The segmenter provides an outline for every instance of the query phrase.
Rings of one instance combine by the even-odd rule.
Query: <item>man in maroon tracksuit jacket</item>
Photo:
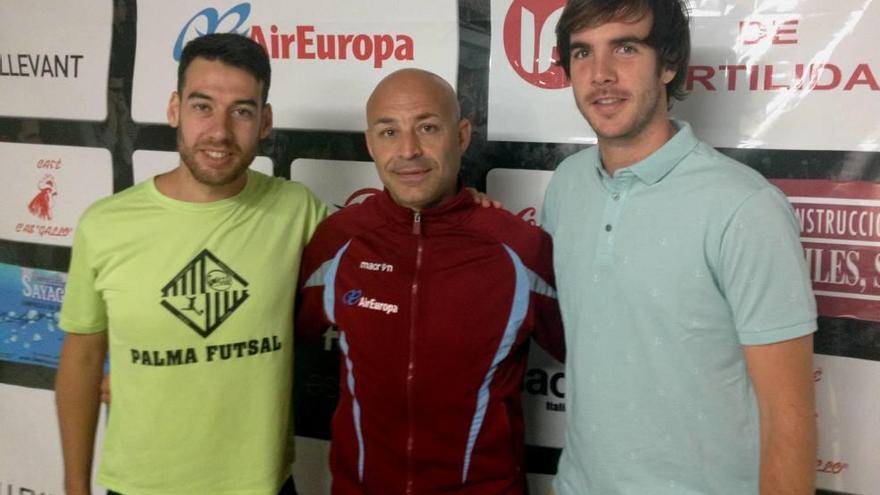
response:
[[[453,88],[439,76],[420,70],[406,69],[391,74],[378,84],[367,104],[367,144],[386,191],[336,213],[322,223],[304,253],[296,331],[299,338],[319,338],[329,324],[337,326],[341,351],[340,398],[332,423],[331,462],[334,494],[524,494],[523,462],[524,441],[521,387],[531,335],[560,359],[564,351],[553,277],[550,238],[544,232],[501,209],[482,208],[457,183],[461,156],[470,141],[471,125],[461,116]]]

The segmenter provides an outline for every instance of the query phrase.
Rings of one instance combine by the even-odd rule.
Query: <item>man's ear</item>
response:
[[[468,147],[471,140],[472,130],[472,124],[468,119],[464,118],[459,121],[458,126],[458,134],[460,150],[461,154],[464,154]]]
[[[173,128],[177,128],[179,124],[180,100],[179,95],[175,90],[171,95],[168,106],[166,114],[168,121],[169,125]]]
[[[263,106],[261,118],[260,129],[260,139],[264,139],[269,136],[271,132],[273,124],[273,113],[271,104],[268,103]]]

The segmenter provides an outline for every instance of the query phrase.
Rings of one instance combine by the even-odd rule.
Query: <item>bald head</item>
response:
[[[445,115],[457,121],[460,117],[460,107],[454,89],[446,80],[434,73],[420,69],[409,68],[396,71],[383,78],[377,85],[371,94],[366,104],[367,126],[373,125],[373,118],[381,106],[394,97],[402,95],[407,96],[423,97],[434,101],[437,107],[442,110]]]
[[[376,165],[380,178],[391,196],[398,204],[416,210],[433,207],[454,196],[458,189],[458,175],[462,155],[470,142],[471,124],[465,119],[461,119],[459,107],[455,92],[450,84],[435,74],[420,69],[403,69],[388,75],[375,88],[366,105],[367,129],[365,133],[367,147]]]

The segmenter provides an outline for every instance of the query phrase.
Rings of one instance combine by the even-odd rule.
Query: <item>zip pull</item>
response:
[[[414,212],[413,221],[413,234],[416,235],[421,235],[421,217],[420,212],[415,211],[417,212]]]

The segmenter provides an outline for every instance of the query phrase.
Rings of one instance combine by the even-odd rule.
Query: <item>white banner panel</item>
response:
[[[132,156],[133,174],[133,178],[135,184],[159,174],[169,171],[177,167],[180,162],[180,155],[176,152],[145,150],[135,150]],[[271,176],[273,175],[273,163],[270,157],[263,156],[256,156],[250,167],[253,170]]]
[[[134,120],[145,123],[166,123],[165,113],[170,93],[175,89],[178,52],[186,42],[200,34],[216,32],[237,32],[247,35],[264,46],[271,57],[273,74],[270,93],[276,128],[359,131],[364,128],[363,108],[372,89],[381,78],[400,67],[419,67],[436,72],[455,86],[457,77],[458,49],[457,2],[377,0],[366,2],[355,0],[336,0],[324,2],[292,2],[280,0],[245,2],[238,0],[151,0],[138,2],[137,51],[135,67],[132,112]]]
[[[3,440],[0,444],[0,494],[63,494],[63,470],[60,440],[55,412],[54,392],[50,390],[34,389],[0,384],[0,436]],[[100,446],[103,440],[105,417],[105,409],[103,405],[95,446]],[[104,493],[93,484],[93,493]],[[100,448],[96,448],[95,455],[97,460]]]
[[[487,194],[492,198],[502,201],[507,210],[535,225],[540,224],[540,214],[545,191],[552,176],[553,171],[540,170],[508,169],[496,168],[489,171],[487,175]]]
[[[749,0],[692,2],[692,57],[686,85],[692,92],[684,102],[677,102],[672,114],[690,122],[702,139],[717,147],[880,151],[880,94],[877,78],[880,67],[880,52],[865,48],[876,46],[875,26],[880,20],[880,4],[858,0],[805,0],[786,2],[756,2]],[[560,89],[565,83],[559,69],[552,65],[555,47],[554,27],[564,0],[492,0],[493,32],[504,34],[492,38],[488,127],[489,139],[549,142],[591,142],[584,119],[577,112],[570,89]]]
[[[36,2],[0,0],[0,17],[3,21],[3,27],[0,31],[0,105],[0,114],[4,116],[101,121],[107,117],[107,94],[113,11],[113,0],[90,0],[86,2],[74,2],[66,0],[43,0]]]
[[[331,212],[352,204],[360,203],[368,197],[382,191],[383,186],[372,162],[325,160],[309,159],[296,159],[291,163],[290,174],[291,180],[301,182],[314,192],[329,208]]]
[[[488,139],[507,141],[596,143],[595,135],[577,109],[564,72],[554,64],[556,47],[555,28],[566,0],[491,0],[492,37],[490,55],[488,115]]]
[[[0,215],[0,238],[17,241],[68,246],[72,244],[74,228],[80,216],[91,203],[113,193],[112,159],[109,150],[98,148],[21,144],[0,142],[0,197],[4,197],[4,207]]]
[[[877,465],[880,460],[880,393],[880,362],[823,355],[814,355],[814,380],[816,388],[817,418],[819,433],[819,442],[817,466],[817,487],[847,493],[876,494],[880,485],[880,470]]]
[[[696,12],[693,21],[693,50],[688,85],[692,90],[690,96],[672,111],[692,123],[702,139],[718,147],[880,151],[880,86],[875,78],[880,75],[880,52],[870,48],[877,45],[876,27],[880,19],[880,4],[860,0],[804,0],[785,2],[756,2],[749,0],[711,2],[712,8]]]

